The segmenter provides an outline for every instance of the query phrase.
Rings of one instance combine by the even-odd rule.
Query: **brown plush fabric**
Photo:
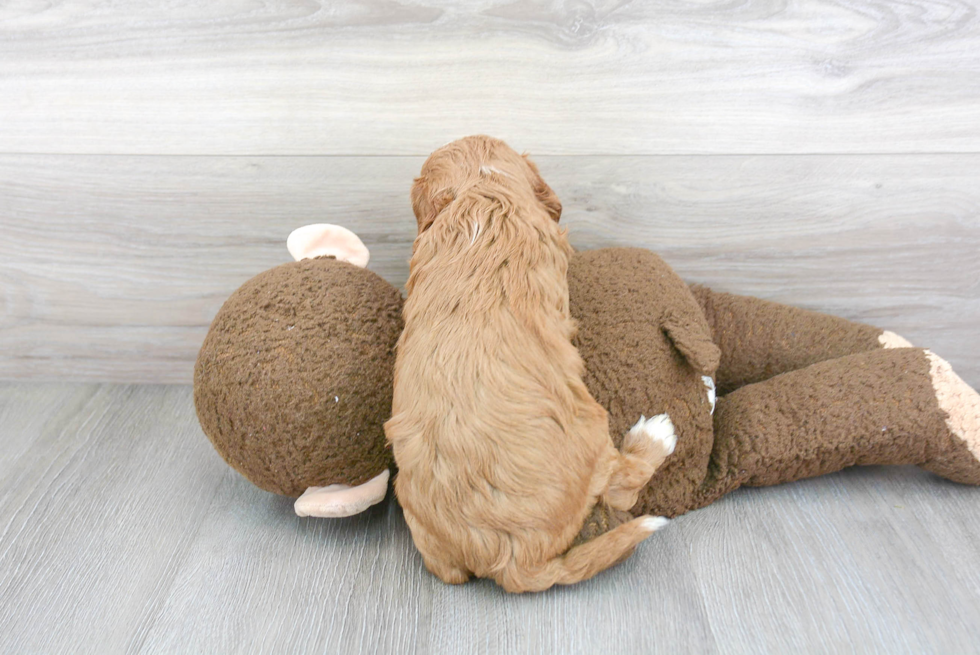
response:
[[[576,343],[586,363],[585,383],[607,411],[616,444],[640,416],[668,412],[679,435],[676,450],[642,493],[633,512],[674,516],[707,504],[739,486],[775,484],[835,471],[854,464],[916,464],[955,481],[980,485],[980,464],[960,438],[951,433],[938,403],[925,352],[914,348],[880,349],[878,329],[829,316],[685,284],[658,256],[643,250],[620,248],[574,254],[568,271],[571,313],[580,325]],[[393,348],[401,329],[399,292],[372,273],[328,258],[281,266],[249,280],[221,309],[202,348],[195,373],[195,400],[202,425],[221,455],[255,484],[277,493],[296,496],[308,486],[364,482],[391,464],[382,428],[391,411]],[[576,543],[593,538],[629,518],[601,505],[593,509]],[[718,387],[737,390],[720,399],[713,419],[701,377],[717,368]]]
[[[713,340],[721,348],[722,356],[716,379],[719,394],[723,395],[744,385],[765,380],[784,372],[801,369],[811,364],[852,354],[881,348],[878,338],[882,333],[881,329],[840,318],[750,297],[714,292],[706,287],[693,285],[691,289],[711,327]]]
[[[949,480],[963,484],[980,485],[980,464],[963,441],[957,436],[948,432],[946,436],[939,437],[939,443],[933,458],[920,465],[925,469]]]
[[[947,429],[945,414],[939,407],[930,375],[930,366],[923,349],[903,348],[860,353],[816,364],[742,388],[719,400],[715,418],[715,441],[707,478],[697,506],[705,505],[740,486],[766,486],[826,474],[853,465],[917,464],[948,476],[943,467],[950,461],[952,469],[971,474],[973,483],[980,482],[980,467],[975,459],[964,460],[965,446]]]
[[[705,287],[687,287],[661,259],[644,250],[612,249],[575,254],[569,270],[571,312],[580,324],[576,344],[586,363],[586,382],[594,397],[608,409],[613,440],[618,440],[641,414],[669,413],[679,439],[674,453],[641,494],[633,513],[675,516],[709,503],[739,486],[775,484],[835,471],[854,464],[918,464],[954,480],[980,483],[980,466],[963,443],[949,431],[932,386],[929,363],[920,349],[883,350],[878,340],[881,329],[753,298],[713,292]],[[741,388],[719,399],[713,422],[699,375],[718,361],[718,352],[704,345],[709,328],[721,354],[716,380],[720,391]],[[591,535],[603,521],[593,521],[582,532]]]
[[[308,487],[335,483],[358,484],[366,481],[393,464],[381,427],[391,412],[394,347],[402,328],[400,292],[374,273],[351,264],[324,257],[285,264],[264,272],[249,280],[228,299],[215,318],[195,364],[195,402],[201,426],[223,458],[244,476],[262,489],[289,496],[299,496]]]
[[[620,525],[635,518],[631,513],[615,509],[600,501],[594,507],[586,519],[582,529],[569,548],[573,548],[611,530]]]
[[[678,442],[674,453],[656,473],[640,496],[634,512],[654,508],[661,514],[678,514],[690,507],[703,480],[712,446],[712,427],[710,407],[701,374],[711,374],[718,361],[718,351],[710,339],[709,327],[686,284],[658,256],[642,249],[618,248],[575,253],[568,270],[571,314],[580,324],[575,343],[586,364],[585,381],[594,398],[608,410],[612,438],[618,446],[624,434],[640,417],[668,413],[675,426]]]

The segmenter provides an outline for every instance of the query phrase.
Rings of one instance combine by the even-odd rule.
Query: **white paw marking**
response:
[[[711,407],[711,412],[713,415],[716,405],[716,390],[714,380],[709,376],[702,376],[702,380],[707,389],[707,397]]]
[[[642,414],[640,420],[631,428],[630,432],[643,434],[654,441],[660,442],[667,455],[673,453],[676,445],[676,435],[674,427],[668,415],[665,413],[654,416],[647,420]]]
[[[670,521],[666,517],[658,516],[649,516],[641,519],[641,527],[646,530],[652,533],[667,525]]]

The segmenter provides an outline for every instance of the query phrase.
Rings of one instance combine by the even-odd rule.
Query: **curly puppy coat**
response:
[[[625,438],[621,452],[614,447],[608,431],[606,412],[590,395],[582,381],[583,362],[571,341],[575,328],[569,313],[566,274],[571,248],[558,223],[562,206],[533,163],[498,140],[483,136],[461,139],[438,150],[427,159],[410,195],[418,222],[404,309],[405,327],[397,346],[392,417],[384,427],[398,467],[395,489],[415,542],[429,570],[448,583],[462,583],[472,576],[491,578],[510,592],[533,591],[584,580],[630,555],[634,546],[667,521],[657,517],[639,517],[581,545],[570,547],[598,501],[623,511],[633,507],[640,489],[674,449],[674,430],[666,415],[640,420]]]

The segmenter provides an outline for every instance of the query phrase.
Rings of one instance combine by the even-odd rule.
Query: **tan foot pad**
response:
[[[897,348],[908,348],[913,347],[911,343],[896,333],[889,331],[883,331],[877,339],[884,349]]]
[[[307,516],[327,518],[347,517],[355,515],[382,501],[386,495],[390,473],[387,469],[362,485],[351,487],[347,485],[337,484],[321,487],[310,487],[295,501],[294,508],[297,515],[303,517]]]
[[[939,406],[947,415],[946,423],[950,430],[964,442],[974,457],[980,462],[980,395],[956,374],[949,363],[927,350],[926,355],[930,363],[930,373]]]

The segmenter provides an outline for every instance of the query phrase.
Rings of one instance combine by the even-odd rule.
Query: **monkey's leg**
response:
[[[715,382],[719,394],[726,394],[744,385],[762,381],[785,372],[801,369],[818,362],[839,358],[846,355],[889,347],[909,347],[909,343],[897,335],[871,326],[849,321],[845,319],[746,296],[715,292],[706,287],[693,285],[691,289],[707,318],[712,331],[712,339],[721,350],[721,359]]]
[[[854,465],[914,464],[960,483],[980,484],[980,396],[954,373],[946,362],[928,351],[910,347],[869,351],[819,363],[743,387],[719,399],[714,417],[714,444],[697,506],[705,505],[740,486],[766,486],[829,473]]]

